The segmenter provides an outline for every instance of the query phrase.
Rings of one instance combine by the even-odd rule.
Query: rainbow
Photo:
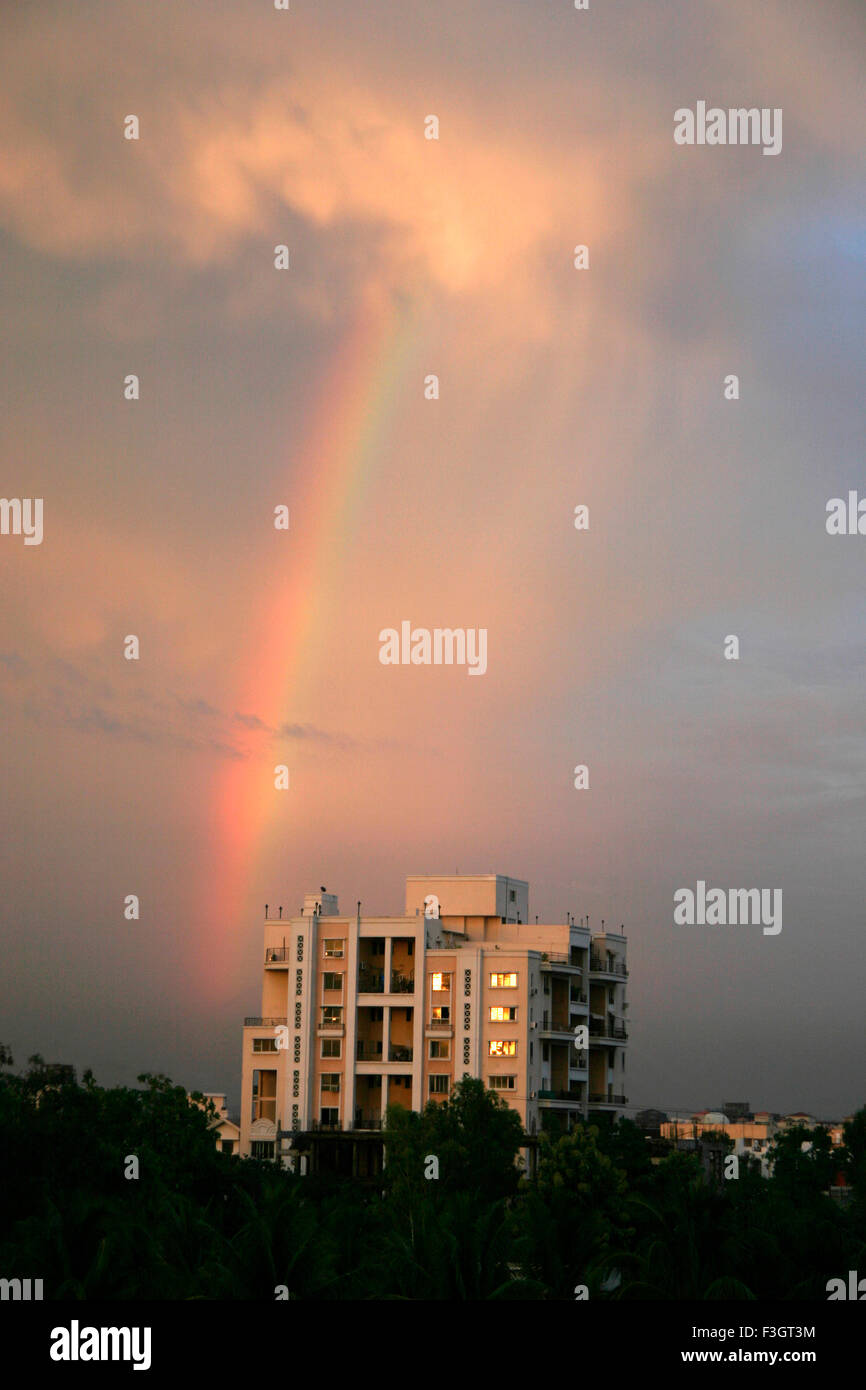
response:
[[[243,676],[236,689],[234,708],[244,716],[256,716],[270,731],[292,721],[293,709],[314,676],[308,651],[312,634],[322,631],[339,587],[347,550],[351,545],[361,504],[375,478],[397,402],[402,399],[418,339],[416,311],[391,299],[367,302],[352,322],[319,391],[295,464],[290,494],[274,500],[290,505],[290,531],[281,534],[290,548],[285,576],[267,579],[268,601],[262,605],[247,648],[238,664]],[[286,759],[271,739],[259,742],[254,753],[244,751],[220,769],[212,802],[208,897],[218,915],[218,932],[210,921],[205,975],[213,992],[224,990],[239,964],[248,929],[263,909],[256,872],[270,831],[292,818],[292,792],[278,793],[274,787],[274,765]]]

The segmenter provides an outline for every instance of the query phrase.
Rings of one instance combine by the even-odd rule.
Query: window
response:
[[[542,1060],[546,1062],[549,1061],[549,1042],[542,1042]]]
[[[510,972],[508,973],[491,973],[490,980],[491,988],[516,988],[518,981],[517,972]]]
[[[450,1078],[444,1073],[439,1075],[431,1075],[429,1078],[429,1095],[443,1094],[447,1094],[449,1089],[449,1084]]]
[[[498,1090],[515,1090],[516,1078],[514,1075],[500,1075],[498,1076],[489,1076],[488,1081],[489,1089]]]
[[[321,1087],[322,1091],[339,1093],[340,1089],[340,1073],[323,1073],[321,1077]]]
[[[490,1006],[489,1013],[489,1021],[498,1023],[516,1021],[517,1015],[517,1008],[510,1006]]]
[[[274,1155],[274,1141],[253,1141],[251,1147],[252,1152],[251,1157],[259,1159],[272,1159]]]
[[[321,1058],[338,1059],[342,1057],[342,1039],[323,1039],[321,1045]]]
[[[437,992],[450,990],[450,973],[434,972],[432,978],[432,989]]]
[[[432,1017],[434,1021],[448,1022],[450,1019],[450,1006],[437,1006],[432,1008]]]
[[[450,1059],[450,1040],[442,1040],[432,1039],[429,1045],[429,1055],[430,1059],[434,1059],[445,1060]]]
[[[343,974],[335,972],[325,972],[323,976],[323,987],[325,991],[335,991],[342,992],[342,984]]]
[[[323,1127],[330,1128],[339,1128],[339,1109],[332,1107],[322,1107],[320,1111],[321,1118],[320,1122]]]
[[[234,1140],[229,1140],[223,1139],[221,1142],[221,1150],[223,1153],[232,1154],[234,1147]]]
[[[342,1025],[342,1021],[343,1010],[341,1006],[322,1006],[322,1027],[330,1027]]]
[[[494,1057],[513,1056],[517,1056],[517,1041],[494,1040],[489,1041],[489,1056]]]
[[[372,1006],[370,1009],[369,1016],[371,1021],[383,1021],[383,1006]]]
[[[343,939],[324,939],[324,956],[327,958],[343,958]]]
[[[509,901],[514,902],[516,901],[516,890],[509,890]]]
[[[608,1002],[611,1006],[615,1004],[616,996],[614,987],[610,987],[608,990]]]
[[[277,1051],[276,1038],[260,1038],[253,1038],[253,1052],[260,1053],[272,1053]]]
[[[276,1112],[276,1080],[277,1074],[275,1070],[261,1070],[255,1069],[252,1075],[252,1121],[262,1119],[274,1121]]]

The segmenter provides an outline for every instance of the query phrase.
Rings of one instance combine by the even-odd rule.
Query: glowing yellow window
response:
[[[517,1056],[517,1041],[494,1040],[489,1042],[489,1056],[494,1057]]]

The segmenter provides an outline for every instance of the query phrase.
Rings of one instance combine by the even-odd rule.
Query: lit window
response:
[[[324,956],[327,958],[343,958],[343,939],[324,939]]]
[[[432,1017],[434,1021],[448,1022],[450,1019],[450,1006],[437,1006],[432,1008]]]
[[[516,1007],[504,1006],[490,1006],[489,1013],[489,1021],[498,1023],[516,1021],[517,1011]]]
[[[517,1056],[517,1041],[493,1040],[489,1042],[489,1056],[494,1057]]]
[[[334,1006],[322,1007],[322,1027],[329,1027],[342,1025],[342,1017],[343,1011],[342,1007]]]
[[[491,988],[517,988],[517,972],[511,972],[509,973],[492,973],[490,977],[490,982]]]
[[[432,975],[432,989],[435,991],[446,991],[450,989],[450,973],[437,972]]]

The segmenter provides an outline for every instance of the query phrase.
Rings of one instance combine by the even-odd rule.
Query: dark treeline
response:
[[[845,1150],[831,1154],[824,1132],[792,1131],[778,1140],[772,1180],[741,1159],[738,1179],[712,1184],[694,1156],[676,1152],[653,1165],[640,1132],[628,1121],[541,1137],[536,1181],[522,1177],[514,1162],[522,1136],[518,1118],[499,1097],[469,1079],[422,1114],[396,1110],[388,1115],[386,1172],[374,1182],[293,1174],[274,1164],[217,1153],[209,1115],[164,1076],[143,1074],[141,1089],[98,1087],[89,1071],[78,1084],[73,1071],[32,1058],[26,1073],[12,1074],[9,1053],[0,1054],[0,1222],[0,1277],[43,1278],[46,1299],[273,1299],[280,1285],[295,1299],[574,1299],[577,1286],[586,1286],[590,1299],[827,1299],[827,1280],[866,1270],[866,1109],[845,1128]],[[844,1210],[826,1195],[831,1174],[845,1167],[855,1195]],[[439,1179],[424,1177],[426,1156],[439,1158]],[[139,1161],[139,1178],[124,1177],[129,1154]],[[800,1151],[804,1137],[814,1142],[810,1153]]]

